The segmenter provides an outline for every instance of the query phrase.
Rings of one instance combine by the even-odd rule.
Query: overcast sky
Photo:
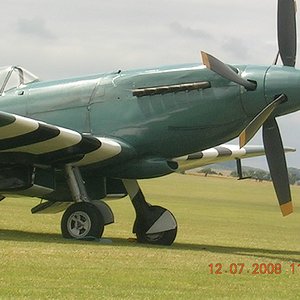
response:
[[[1,12],[1,28],[0,49],[1,65],[20,65],[26,68],[44,80],[62,78],[109,71],[149,67],[182,63],[201,62],[199,52],[203,50],[212,54],[227,63],[236,64],[272,64],[277,51],[276,32],[276,18],[277,0],[253,0],[249,1],[233,0],[222,1],[218,0],[106,0],[51,0],[2,0],[0,6]],[[299,153],[288,155],[288,165],[300,167],[300,114],[296,113],[279,119],[284,145],[298,147]],[[260,133],[251,144],[261,144]],[[262,159],[252,162],[252,165],[262,165]]]

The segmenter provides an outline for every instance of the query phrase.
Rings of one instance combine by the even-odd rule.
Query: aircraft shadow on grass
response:
[[[283,261],[290,261],[300,263],[300,251],[258,248],[213,245],[180,243],[176,242],[172,246],[150,245],[131,242],[127,239],[121,238],[108,238],[96,240],[90,242],[83,240],[72,240],[74,239],[67,240],[62,238],[60,234],[50,233],[44,233],[20,231],[18,230],[2,229],[0,232],[0,241],[35,242],[62,244],[80,244],[84,243],[99,244],[99,246],[104,246],[113,244],[119,246],[123,246],[137,248],[164,248],[176,251],[180,250],[191,251],[198,251],[241,256],[271,259]]]

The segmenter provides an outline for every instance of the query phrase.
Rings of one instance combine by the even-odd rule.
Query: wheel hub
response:
[[[70,215],[70,216],[67,223],[68,230],[71,236],[75,238],[80,238],[85,237],[90,230],[91,228],[91,222],[90,218],[87,213],[86,213],[82,211],[77,211]]]

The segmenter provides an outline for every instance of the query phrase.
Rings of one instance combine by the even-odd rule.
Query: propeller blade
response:
[[[278,51],[273,63],[273,65],[277,65],[278,60],[279,58],[280,52]]]
[[[233,69],[219,60],[213,56],[205,52],[201,51],[201,54],[203,63],[207,68],[223,77],[244,87],[248,90],[252,91],[256,89],[256,83],[247,80],[238,75]]]
[[[282,94],[281,94],[253,119],[250,123],[241,133],[239,137],[239,144],[240,148],[244,147],[254,136],[260,128],[269,117],[277,106],[282,103],[286,101],[287,101],[287,99],[286,95]]]
[[[278,35],[278,43],[281,59],[284,65],[293,67],[295,66],[297,46],[296,20],[296,2],[293,0],[278,0],[278,18],[277,23],[278,29],[277,27]]]
[[[263,138],[266,156],[269,167],[270,172],[275,190],[281,210],[283,217],[293,212],[293,205],[292,205],[290,188],[288,174],[285,156],[281,137],[279,129],[275,118],[270,118],[263,124]]]

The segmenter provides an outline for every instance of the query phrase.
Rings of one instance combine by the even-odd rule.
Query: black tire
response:
[[[172,245],[176,237],[177,233],[177,226],[176,228],[171,230],[153,234],[146,234],[145,231],[137,229],[136,235],[137,237],[137,241],[140,243],[144,243],[156,245],[165,245],[167,246]]]
[[[90,203],[86,202],[79,202],[73,204],[67,209],[63,215],[61,222],[61,229],[63,237],[69,239],[78,239],[93,240],[102,236],[104,229],[104,224],[103,217],[101,213],[96,206]]]
[[[147,228],[153,224],[167,209],[160,206],[150,206],[146,216],[147,220],[146,221],[144,216],[144,218],[137,218],[134,225],[134,232],[137,237],[137,241],[140,243],[144,243],[158,245],[171,245],[174,241],[176,237],[177,233],[177,226],[173,229],[166,231],[158,232],[160,233],[147,234]],[[173,217],[175,221],[175,218],[170,211],[169,212]]]

